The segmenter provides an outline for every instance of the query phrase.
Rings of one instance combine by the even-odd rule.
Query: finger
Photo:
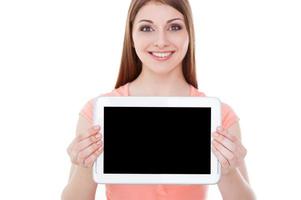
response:
[[[213,137],[219,141],[220,143],[223,139],[223,135],[225,139],[226,138],[232,142],[232,146],[235,148],[231,148],[231,146],[229,146],[223,143],[230,151],[235,152],[233,153],[239,156],[244,157],[245,157],[247,152],[245,148],[242,144],[240,139],[236,135],[232,135],[228,133],[225,129],[218,127],[218,131],[213,133]],[[221,134],[222,136],[220,136]]]
[[[87,158],[85,159],[84,164],[85,166],[90,167],[91,167],[96,159],[100,156],[103,151],[103,146],[101,147],[94,152]]]
[[[85,139],[84,139],[77,144],[76,150],[79,151],[80,151],[86,148],[92,144],[92,143],[96,143],[96,142],[100,141],[102,136],[100,132],[96,134],[89,137]]]
[[[239,145],[237,149],[238,149],[238,153],[237,153],[241,160],[245,158],[247,153],[247,150],[240,142]]]
[[[221,134],[217,132],[216,131],[213,135],[214,140],[215,139],[224,146],[228,149],[233,152],[235,152],[236,148],[236,145],[228,138]]]
[[[79,164],[83,163],[84,160],[91,154],[100,147],[102,146],[102,141],[99,141],[99,142],[91,144],[91,145],[78,153],[77,160]]]
[[[222,167],[224,168],[228,168],[230,165],[226,158],[220,153],[222,152],[219,152],[212,144],[212,148],[213,152],[221,164]]]
[[[100,130],[100,126],[93,126],[91,127],[90,127],[87,133],[82,135],[78,135],[74,138],[70,144],[67,149],[67,151],[70,157],[72,163],[77,164],[77,160],[78,160],[77,156],[79,152],[79,148],[81,150],[82,148],[75,144],[83,140],[88,137],[92,134],[92,135],[96,133]]]
[[[222,125],[221,125],[217,127],[217,131],[223,131],[224,129]]]
[[[91,144],[96,143],[101,140],[101,133],[96,133],[98,134],[89,137],[79,142],[75,140],[69,146],[67,151],[71,158],[71,160],[73,163],[77,163],[77,159],[79,152],[91,145]],[[77,142],[76,144],[74,143]]]
[[[92,135],[94,135],[100,131],[101,127],[99,126],[92,126],[92,128],[91,126],[85,134],[78,135],[77,137],[77,141],[80,141],[89,137]]]
[[[238,140],[236,136],[228,133],[227,129],[222,128],[218,128],[217,131],[220,135],[221,134],[229,139],[234,142],[236,142]]]
[[[221,141],[217,139],[218,142],[224,146],[229,150],[230,150],[233,155],[227,154],[227,156],[226,157],[231,165],[231,166],[235,166],[239,164],[245,157],[247,152],[246,148],[243,146],[240,140],[236,140],[236,142],[235,143],[229,140],[230,141],[232,145],[231,146],[233,147],[229,147],[227,142],[226,144],[225,141],[228,138],[224,138],[224,139],[221,143]],[[219,136],[221,135],[220,133]]]
[[[229,150],[223,145],[217,141],[215,140],[213,140],[213,145],[223,156],[228,162],[230,165],[231,166],[235,166],[236,164],[236,158],[234,154],[234,153]]]

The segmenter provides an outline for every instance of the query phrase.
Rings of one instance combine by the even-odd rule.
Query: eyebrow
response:
[[[144,22],[148,22],[152,24],[153,24],[153,21],[147,19],[143,19],[141,20],[137,23]],[[167,23],[169,23],[176,20],[184,20],[180,18],[174,18],[167,21]]]

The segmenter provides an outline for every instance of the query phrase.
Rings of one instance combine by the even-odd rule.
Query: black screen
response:
[[[171,107],[104,107],[104,169],[103,173],[115,174],[210,174],[210,159],[211,151],[210,147],[211,139],[210,135],[211,119],[211,108]]]

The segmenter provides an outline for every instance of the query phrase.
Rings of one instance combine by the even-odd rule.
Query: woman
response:
[[[118,79],[114,90],[102,96],[206,96],[198,90],[196,77],[194,43],[194,31],[191,12],[188,0],[132,0],[129,10],[126,26],[123,51]],[[218,185],[223,199],[256,199],[249,184],[247,172],[244,161],[246,150],[241,143],[238,118],[229,105],[222,103],[222,125],[214,134],[212,149],[222,166],[222,175]],[[68,148],[68,152],[73,163],[71,169],[69,182],[63,191],[62,198],[75,200],[77,199],[94,200],[97,184],[93,182],[91,168],[95,160],[102,152],[101,127],[92,127],[93,97],[81,110],[77,127],[77,135]],[[106,184],[106,197],[111,200],[151,200],[155,199],[176,200],[182,199],[189,200],[201,200],[206,198],[207,185],[134,185]]]

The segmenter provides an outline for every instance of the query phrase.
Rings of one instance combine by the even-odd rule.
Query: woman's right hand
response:
[[[92,166],[94,162],[97,158],[103,151],[103,148],[102,135],[100,131],[100,126],[92,126],[85,134],[77,135],[71,143],[67,149],[67,151],[73,164],[87,168]]]

